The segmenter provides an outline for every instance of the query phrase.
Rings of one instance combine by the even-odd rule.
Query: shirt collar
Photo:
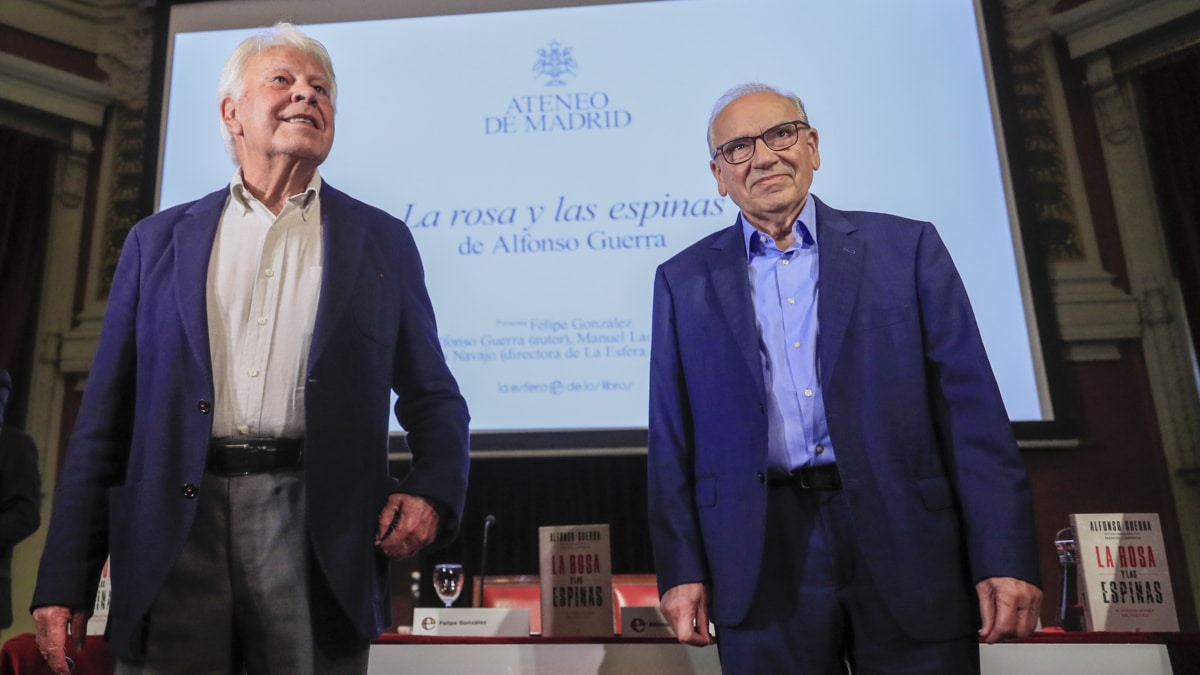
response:
[[[793,227],[793,231],[796,241],[793,245],[795,249],[797,242],[803,248],[815,247],[817,234],[815,200],[810,193]],[[747,261],[766,252],[768,245],[773,247],[773,242],[770,237],[759,231],[744,218],[740,211],[738,218],[743,230],[743,237],[746,248]]]
[[[289,202],[294,203],[300,210],[302,218],[306,221],[312,208],[317,202],[322,182],[319,171],[315,171],[304,191],[288,198]],[[245,186],[240,167],[235,173],[230,183],[230,190],[232,198],[241,206],[243,215],[247,214],[251,209],[252,204],[258,201]]]

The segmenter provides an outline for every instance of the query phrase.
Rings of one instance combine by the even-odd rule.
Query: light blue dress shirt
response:
[[[817,313],[819,271],[815,200],[808,197],[793,228],[795,242],[786,250],[780,251],[771,237],[757,230],[739,215],[746,243],[748,272],[760,339],[760,353],[767,398],[769,467],[773,472],[788,473],[800,467],[833,463],[835,459],[826,421],[817,361],[817,340],[819,335]]]

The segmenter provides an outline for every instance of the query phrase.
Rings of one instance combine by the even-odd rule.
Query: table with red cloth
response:
[[[684,655],[678,669],[659,672],[689,672],[686,660],[697,663],[696,655],[708,651],[682,647],[665,638],[613,638],[579,639],[529,637],[525,638],[443,638],[388,634],[376,641],[372,648],[371,674],[389,671],[384,665],[390,660],[379,656],[393,652],[399,657],[406,648],[419,649],[454,647],[437,660],[440,672],[452,672],[452,659],[447,658],[464,649],[510,646],[522,646],[540,649],[561,649],[576,644],[582,648],[595,648],[646,649],[662,656]],[[1165,645],[1173,675],[1200,675],[1200,633],[1069,633],[1048,631],[1038,633],[1026,639],[989,647],[984,649],[1021,650],[1030,646],[1087,648],[1089,644],[1100,647],[1115,645]],[[51,673],[39,654],[33,634],[27,633],[12,637],[0,647],[0,675],[41,675]],[[100,636],[89,636],[83,653],[69,647],[68,653],[75,661],[75,674],[80,675],[107,675],[113,672],[115,661]],[[540,672],[534,669],[520,672]]]
[[[33,633],[24,633],[7,640],[0,649],[0,675],[53,675],[41,656]],[[67,655],[74,660],[74,674],[79,675],[109,675],[114,672],[115,659],[107,647],[102,636],[87,636],[83,651],[76,650],[73,645],[67,648]]]

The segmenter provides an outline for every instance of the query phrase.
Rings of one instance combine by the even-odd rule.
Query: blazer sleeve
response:
[[[701,537],[699,517],[695,507],[693,471],[695,448],[690,417],[691,412],[680,354],[675,305],[669,279],[661,266],[657,272],[654,284],[649,393],[648,480],[648,517],[660,595],[670,588],[684,583],[709,582],[709,573]]]
[[[140,293],[140,232],[136,226],[126,238],[112,282],[97,350],[57,484],[50,522],[31,607],[58,605],[90,611],[93,606],[101,571],[109,551],[109,490],[122,482],[132,434],[136,360],[136,317]]]
[[[435,546],[446,543],[456,536],[464,507],[469,469],[469,414],[467,405],[450,370],[440,345],[434,311],[424,279],[423,267],[417,248],[405,226],[401,225],[407,241],[402,265],[408,272],[402,288],[403,306],[394,362],[393,388],[398,395],[394,413],[407,434],[406,441],[413,457],[410,471],[401,486],[402,491],[432,499],[439,512],[439,531]]]
[[[1034,530],[1031,494],[1026,471],[1013,436],[1007,412],[987,356],[964,285],[943,242],[932,225],[925,222],[917,248],[917,282],[929,380],[931,408],[946,469],[956,489],[965,534],[970,571],[975,582],[988,577],[1003,576],[1018,578],[1036,584],[1040,584]]]

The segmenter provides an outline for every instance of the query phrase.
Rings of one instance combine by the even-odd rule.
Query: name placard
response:
[[[625,637],[653,637],[674,636],[674,630],[662,614],[660,606],[628,606],[619,608],[620,615],[621,635]]]
[[[412,631],[412,635],[447,636],[522,637],[530,636],[530,613],[528,608],[415,608],[414,613]]]

